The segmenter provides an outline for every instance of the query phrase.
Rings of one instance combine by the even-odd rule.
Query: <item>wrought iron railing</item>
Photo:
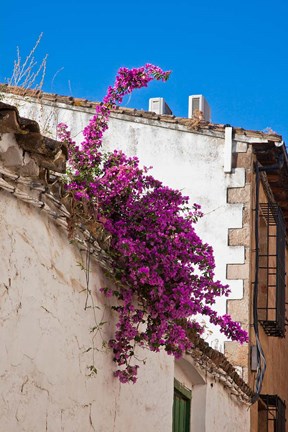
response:
[[[261,432],[285,432],[285,425],[286,421],[285,416],[285,403],[276,395],[260,395],[259,407],[260,406],[258,414],[261,422]],[[260,404],[261,400],[264,403]]]
[[[285,260],[286,238],[286,230],[284,218],[280,207],[275,203],[268,202],[259,204],[259,280],[258,303],[258,312],[259,320],[268,336],[285,337]]]

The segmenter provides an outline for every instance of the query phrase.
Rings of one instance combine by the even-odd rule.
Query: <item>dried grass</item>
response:
[[[43,86],[46,70],[48,54],[43,58],[39,66],[34,56],[36,50],[42,38],[43,34],[42,32],[38,38],[34,46],[23,62],[20,53],[19,47],[17,47],[17,57],[14,61],[14,66],[12,76],[7,81],[9,85],[14,86],[18,86],[23,87],[28,89],[32,89],[41,90]]]

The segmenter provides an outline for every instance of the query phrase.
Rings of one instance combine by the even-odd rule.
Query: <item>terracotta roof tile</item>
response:
[[[42,95],[41,95],[43,99],[54,102],[56,102],[57,98],[57,94],[47,93],[42,93]]]
[[[210,347],[208,343],[203,339],[200,336],[196,335],[194,331],[188,330],[189,337],[193,345],[194,349],[191,350],[189,354],[194,358],[197,363],[206,365],[206,369],[209,364],[209,369],[215,372],[219,372],[223,371],[227,376],[227,378],[231,379],[235,384],[247,397],[249,399],[253,398],[254,393],[247,383],[241,378],[232,364],[227,359],[224,354]],[[184,328],[186,328],[185,320],[183,320],[179,322]]]
[[[44,136],[40,132],[39,124],[36,121],[20,117],[18,110],[16,107],[0,102],[0,134],[7,133],[14,133],[17,142],[20,147],[31,154],[34,159],[36,159],[38,164],[44,168],[47,168],[57,172],[66,172],[66,163],[68,155],[66,146],[63,143]]]

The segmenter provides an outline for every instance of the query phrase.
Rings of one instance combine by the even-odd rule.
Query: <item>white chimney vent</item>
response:
[[[157,114],[172,115],[172,111],[171,110],[163,98],[157,97],[159,98],[150,98],[149,101],[149,111],[154,112]]]
[[[203,120],[210,122],[211,120],[211,112],[210,107],[207,101],[203,95],[191,95],[190,97],[189,95],[188,108],[188,118],[191,118],[196,115],[198,118],[199,112],[200,111],[201,112],[203,116]]]

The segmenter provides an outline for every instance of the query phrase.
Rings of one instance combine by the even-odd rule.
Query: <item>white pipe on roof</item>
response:
[[[225,126],[225,133],[224,152],[224,172],[227,173],[231,173],[232,171],[232,134],[233,128],[229,126]]]

